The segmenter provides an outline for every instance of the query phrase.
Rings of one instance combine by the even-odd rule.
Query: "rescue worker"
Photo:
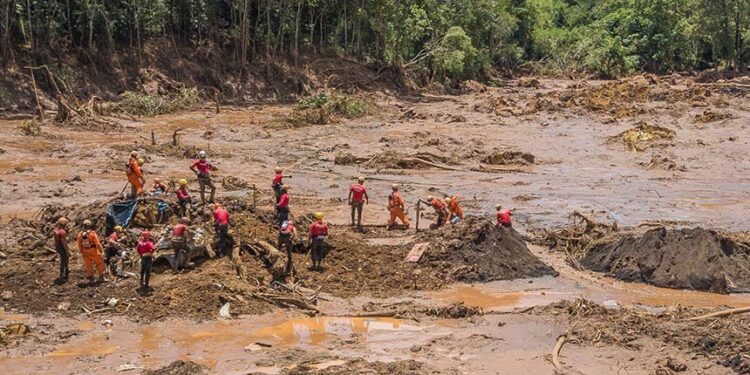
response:
[[[315,212],[315,219],[317,220],[310,225],[308,240],[310,241],[312,265],[311,270],[322,270],[321,265],[322,261],[327,255],[325,240],[328,235],[328,227],[323,220],[324,216],[322,212]]]
[[[419,199],[419,201],[424,203],[432,207],[435,211],[437,215],[436,222],[430,225],[431,229],[437,228],[445,224],[449,214],[443,201],[432,196],[428,196],[427,201]]]
[[[362,227],[362,213],[364,204],[369,204],[369,199],[366,188],[363,186],[365,179],[364,177],[358,177],[358,183],[351,186],[348,197],[348,202],[351,207],[351,225],[355,227],[355,210],[357,213],[357,218],[356,225],[361,231]]]
[[[60,259],[59,276],[55,283],[60,284],[67,282],[69,273],[69,266],[70,252],[67,239],[67,230],[68,218],[62,217],[57,220],[53,232],[53,236],[55,245],[55,249]]]
[[[217,239],[218,237],[217,254],[220,256],[231,256],[232,247],[228,232],[230,217],[229,213],[222,205],[218,203],[214,205],[214,226]]]
[[[118,225],[113,228],[113,232],[107,237],[107,244],[105,256],[105,262],[109,270],[111,275],[115,276],[124,277],[121,267],[117,267],[124,254],[123,250],[124,250],[123,246],[120,241],[122,236],[123,228]]]
[[[397,217],[402,223],[405,229],[408,229],[410,225],[408,217],[405,214],[405,203],[399,192],[399,188],[397,184],[392,184],[392,193],[388,197],[388,207],[390,214],[390,218],[388,222],[388,229],[390,229],[395,225]]]
[[[280,198],[282,194],[283,180],[283,175],[282,170],[278,165],[275,169],[275,174],[272,182],[272,186],[274,193],[275,198],[275,202],[278,204]]]
[[[151,195],[158,195],[165,194],[169,191],[169,187],[158,178],[153,179],[154,183],[154,184],[150,190]]]
[[[207,162],[207,155],[205,151],[200,151],[198,155],[199,156],[199,160],[193,163],[189,170],[193,171],[196,175],[200,188],[201,202],[206,205],[205,194],[206,186],[211,189],[209,202],[213,204],[215,196],[216,188],[210,176],[210,172],[217,169],[211,164]]]
[[[281,191],[282,193],[278,202],[276,206],[277,218],[279,228],[284,222],[289,220],[290,212],[290,206],[289,208],[290,200],[288,190],[290,189],[288,185],[283,185]]]
[[[512,212],[508,209],[503,210],[501,205],[499,203],[496,207],[497,226],[501,226],[509,228],[513,227],[512,226],[512,222],[511,218]]]
[[[464,216],[462,208],[459,203],[457,195],[452,197],[446,197],[445,200],[449,213],[449,221],[453,224],[457,224],[462,221]]]
[[[277,247],[281,251],[286,251],[287,259],[285,271],[289,275],[292,271],[292,257],[293,241],[296,233],[296,229],[291,221],[286,221],[282,223],[280,228]]]
[[[192,211],[192,200],[187,184],[188,183],[186,179],[179,179],[179,186],[175,193],[177,197],[180,210],[180,216],[184,217],[188,215],[188,212]]]
[[[152,290],[149,285],[150,278],[153,261],[156,256],[156,247],[153,243],[151,233],[147,231],[143,231],[141,234],[141,238],[136,247],[136,251],[140,255],[141,259],[140,279],[139,280],[140,290],[144,292],[148,292]]]
[[[130,158],[126,166],[126,172],[129,182],[131,186],[131,192],[130,197],[135,198],[143,194],[143,188],[145,184],[145,180],[141,166],[143,164],[142,159],[138,159],[138,155],[137,151],[131,151]]]
[[[176,272],[188,266],[190,259],[190,250],[188,244],[190,234],[189,229],[190,219],[187,217],[182,217],[179,223],[173,226],[172,231],[172,235],[170,239],[171,244],[174,250],[174,259],[173,270]]]
[[[76,239],[79,251],[80,251],[83,257],[85,270],[87,278],[92,282],[94,281],[94,265],[95,265],[98,273],[100,282],[106,281],[105,272],[105,265],[102,256],[104,250],[90,220],[84,220],[83,223],[84,230],[79,233]]]

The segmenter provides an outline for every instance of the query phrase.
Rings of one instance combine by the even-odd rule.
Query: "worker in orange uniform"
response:
[[[511,218],[512,212],[508,209],[502,209],[502,207],[499,203],[496,207],[497,226],[502,226],[508,228],[512,228],[512,222]]]
[[[158,178],[154,178],[154,183],[151,189],[150,190],[151,195],[160,195],[165,194],[169,191],[169,187]]]
[[[62,284],[67,282],[69,273],[69,265],[70,251],[68,246],[67,233],[67,229],[68,219],[64,217],[60,217],[57,221],[53,232],[53,236],[55,245],[55,249],[58,254],[60,260],[59,277],[55,281],[56,284]]]
[[[449,213],[449,221],[453,224],[457,224],[463,220],[463,211],[458,201],[458,196],[453,196],[451,197],[446,197],[445,200]]]
[[[139,163],[138,155],[137,151],[132,151],[128,162],[126,168],[126,172],[129,182],[131,186],[131,193],[130,197],[135,198],[143,194],[143,188],[145,184],[145,179],[143,176],[143,172],[141,168],[142,162]]]
[[[403,199],[400,195],[398,185],[394,184],[392,186],[392,193],[388,197],[388,207],[390,214],[390,218],[387,225],[387,228],[390,229],[395,225],[397,217],[402,223],[405,229],[408,229],[410,225],[408,218],[405,214],[405,203]]]
[[[362,213],[364,204],[369,204],[369,199],[366,188],[364,186],[365,177],[358,177],[358,183],[351,186],[348,197],[348,202],[351,207],[351,225],[355,226],[355,210],[357,214],[356,226],[361,230],[362,228]]]
[[[98,273],[100,282],[106,281],[105,273],[105,265],[102,256],[104,250],[90,220],[84,220],[83,224],[84,230],[79,233],[76,239],[79,251],[80,251],[83,257],[86,275],[92,283],[94,280],[94,273],[93,266],[95,265]]]
[[[443,201],[432,196],[428,196],[427,200],[420,200],[418,201],[426,204],[430,206],[434,209],[437,216],[436,222],[430,225],[430,229],[434,229],[444,225],[449,215],[449,213]]]
[[[325,240],[328,235],[328,226],[323,220],[324,216],[322,212],[317,212],[314,214],[316,221],[311,224],[309,231],[310,251],[312,262],[312,266],[311,270],[322,270],[321,264],[327,253]]]

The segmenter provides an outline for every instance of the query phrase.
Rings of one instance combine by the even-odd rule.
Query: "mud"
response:
[[[466,282],[486,282],[490,281],[550,275],[556,275],[556,271],[536,258],[529,250],[525,242],[513,228],[497,227],[484,218],[469,217],[459,225],[455,227],[445,226],[435,234],[431,234],[432,241],[430,250],[425,254],[422,261],[437,269],[441,269],[454,280]]]
[[[184,361],[180,360],[174,362],[167,366],[154,370],[146,370],[141,374],[148,375],[199,375],[207,373],[206,369],[207,368],[203,366],[190,361]]]
[[[750,374],[750,363],[744,354],[749,349],[750,335],[747,330],[748,317],[740,315],[720,318],[692,321],[685,320],[698,315],[700,311],[675,307],[653,314],[637,308],[608,309],[585,300],[580,299],[575,301],[567,301],[535,309],[536,313],[558,315],[567,320],[571,327],[566,333],[568,341],[583,345],[613,344],[637,350],[643,350],[643,335],[661,342],[665,345],[678,347],[699,357],[707,357],[719,364],[740,374]],[[672,359],[661,363],[668,367],[689,368],[685,365]],[[700,369],[688,369],[695,372]]]
[[[750,290],[750,247],[748,243],[737,242],[719,233],[701,228],[687,229],[675,229],[657,228],[642,234],[627,234],[616,240],[592,245],[581,262],[584,267],[597,272],[604,272],[621,280],[645,282],[663,287],[699,290],[721,293]]]

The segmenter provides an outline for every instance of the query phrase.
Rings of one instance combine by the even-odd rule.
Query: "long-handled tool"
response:
[[[422,211],[421,204],[421,200],[419,200],[416,205],[416,222],[415,229],[418,233],[419,229],[419,221],[421,214],[421,209]]]

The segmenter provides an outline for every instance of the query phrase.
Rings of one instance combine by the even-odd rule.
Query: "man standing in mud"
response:
[[[59,276],[55,283],[60,284],[67,282],[69,273],[69,264],[70,252],[67,239],[67,228],[68,218],[62,217],[57,220],[53,233],[53,236],[55,245],[55,249],[60,259]]]
[[[388,207],[390,214],[390,218],[387,224],[387,228],[390,229],[395,225],[397,217],[403,223],[404,229],[408,229],[410,224],[404,210],[404,205],[405,203],[403,199],[400,195],[398,185],[394,184],[392,186],[392,193],[388,197]]]
[[[436,198],[432,196],[428,196],[426,201],[421,199],[418,201],[433,207],[437,216],[436,222],[430,225],[431,229],[437,228],[445,224],[449,214],[445,205],[441,200]]]
[[[310,225],[308,240],[310,241],[310,250],[312,262],[311,270],[322,270],[321,265],[322,261],[327,255],[325,240],[328,234],[328,227],[323,220],[324,216],[322,212],[315,212],[315,219],[317,220]]]
[[[283,173],[281,167],[276,166],[275,169],[275,173],[274,177],[272,181],[272,188],[274,192],[275,199],[275,203],[278,204],[282,194],[283,180]]]
[[[96,233],[93,229],[93,223],[89,220],[84,220],[83,223],[84,230],[79,233],[76,240],[79,250],[83,257],[86,275],[90,282],[94,281],[94,266],[95,264],[99,277],[99,281],[102,282],[106,281],[105,272],[105,266],[102,257],[104,250]]]
[[[131,193],[130,198],[136,198],[143,194],[143,188],[145,184],[145,179],[141,167],[141,163],[139,163],[138,155],[137,151],[131,151],[130,158],[126,166],[126,172],[129,182],[131,186]]]
[[[214,226],[217,239],[218,237],[217,254],[220,256],[231,256],[231,242],[229,238],[228,229],[230,218],[228,211],[220,204],[214,204]]]
[[[278,239],[277,248],[281,251],[286,251],[287,259],[285,270],[286,275],[292,273],[292,252],[294,237],[296,233],[296,229],[291,221],[286,221],[281,224]]]
[[[143,231],[141,234],[141,238],[136,247],[136,251],[140,255],[141,259],[140,277],[139,282],[140,286],[139,290],[145,293],[152,291],[149,285],[151,272],[153,261],[156,255],[156,247],[152,241],[151,233],[147,231]]]
[[[281,195],[277,204],[276,205],[277,221],[280,228],[284,221],[289,221],[290,211],[290,198],[288,193],[289,187],[288,185],[283,185],[281,189]]]
[[[348,202],[351,207],[351,225],[355,227],[355,210],[357,214],[357,218],[356,225],[359,230],[362,230],[362,213],[364,204],[369,204],[369,199],[366,188],[363,186],[365,179],[364,177],[358,177],[358,183],[351,186],[348,197]]]
[[[189,230],[190,219],[187,217],[182,217],[179,223],[173,226],[171,239],[170,240],[172,247],[174,250],[174,260],[173,269],[176,273],[181,269],[185,268],[188,264],[190,259],[189,253],[190,251],[188,243],[190,233]]]
[[[112,233],[107,237],[106,245],[107,244],[105,257],[105,261],[112,276],[116,276],[123,277],[124,275],[121,269],[118,265],[123,257],[124,253],[123,254],[124,249],[120,241],[122,236],[123,230],[122,226],[116,225],[113,229]]]
[[[188,212],[192,212],[193,207],[192,204],[192,200],[187,184],[188,183],[186,179],[179,179],[179,186],[176,191],[176,195],[178,200],[178,204],[180,209],[180,215],[183,217],[188,216]]]
[[[212,171],[217,170],[213,165],[207,162],[207,153],[201,150],[198,155],[200,159],[192,164],[190,168],[191,171],[196,174],[200,189],[201,200],[204,206],[206,204],[205,195],[206,186],[211,189],[209,202],[213,204],[215,196],[216,188],[211,178],[210,173]]]

